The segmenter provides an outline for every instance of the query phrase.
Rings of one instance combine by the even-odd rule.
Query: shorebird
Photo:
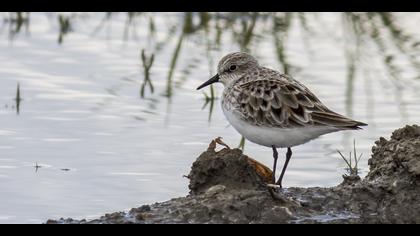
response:
[[[356,130],[368,124],[348,118],[329,109],[304,85],[290,76],[259,65],[258,61],[252,55],[242,52],[235,52],[224,56],[218,64],[217,74],[201,85],[196,89],[198,90],[216,82],[221,82],[224,86],[221,103],[223,112],[229,122],[240,134],[253,143],[272,148],[274,161],[272,183],[282,187],[282,180],[292,155],[292,147],[303,144],[325,134],[345,130]],[[275,182],[275,175],[278,156],[277,148],[287,148],[286,158],[279,179]]]

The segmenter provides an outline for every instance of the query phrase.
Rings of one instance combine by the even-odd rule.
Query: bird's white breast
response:
[[[240,119],[240,115],[235,110],[231,109],[226,109],[222,104],[222,109],[227,119],[232,126],[242,135],[248,140],[257,144],[269,147],[274,146],[279,148],[286,147],[291,147],[303,144],[324,134],[339,131],[339,129],[331,127],[326,127],[312,126],[297,128],[281,128],[261,126],[257,126]]]

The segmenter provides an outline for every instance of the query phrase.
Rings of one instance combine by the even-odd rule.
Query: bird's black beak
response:
[[[198,87],[197,90],[198,90],[209,85],[220,81],[218,80],[220,79],[218,74],[217,74],[211,78],[207,81]]]

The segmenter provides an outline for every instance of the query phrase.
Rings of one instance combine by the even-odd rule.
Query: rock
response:
[[[240,149],[231,149],[225,148],[220,151],[215,151],[216,142],[212,142],[206,152],[202,153],[194,163],[188,176],[190,192],[189,196],[172,199],[168,201],[134,208],[127,213],[120,212],[109,214],[91,221],[70,219],[48,220],[47,223],[188,223],[420,223],[420,127],[413,125],[394,131],[390,139],[380,138],[372,149],[372,156],[369,160],[370,170],[367,176],[363,179],[356,175],[344,176],[343,182],[337,186],[329,188],[288,188],[274,192],[269,190],[266,184],[271,183],[271,171],[260,163],[243,154]]]
[[[208,150],[200,155],[197,160],[193,163],[191,171],[188,176],[190,180],[189,188],[191,194],[200,194],[206,192],[208,188],[217,185],[222,185],[229,189],[265,189],[266,184],[259,174],[255,170],[252,165],[249,164],[247,156],[243,155],[241,149],[229,149],[225,148],[218,152],[214,150]]]
[[[219,193],[221,193],[227,188],[223,185],[216,185],[211,187],[204,193],[206,197],[212,197]]]
[[[207,191],[208,188],[217,185],[222,185],[229,189],[238,189],[242,190],[247,189],[259,190],[266,189],[266,178],[260,175],[256,170],[256,161],[243,154],[240,149],[229,149],[225,148],[218,152],[214,150],[210,149],[200,155],[191,167],[191,171],[188,177],[190,180],[189,189],[191,190],[189,194],[201,194]],[[250,165],[251,161],[255,165]],[[263,166],[260,163],[259,166]]]

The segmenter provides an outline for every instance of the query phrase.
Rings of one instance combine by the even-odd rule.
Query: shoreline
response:
[[[208,150],[202,153],[193,164],[189,176],[190,182],[189,186],[190,192],[187,196],[172,199],[167,201],[134,208],[127,212],[118,212],[107,214],[97,219],[89,220],[77,220],[69,218],[62,218],[58,220],[48,220],[46,224],[127,224],[136,223],[141,224],[164,223],[299,223],[420,223],[420,127],[416,125],[408,126],[395,130],[389,140],[381,137],[372,148],[372,154],[368,162],[370,171],[363,179],[356,175],[343,175],[343,182],[333,187],[313,187],[307,188],[291,187],[280,190],[273,197],[267,187],[267,180],[271,179],[271,171],[251,158],[243,154],[241,150],[224,148],[216,152],[214,142],[209,146]]]

